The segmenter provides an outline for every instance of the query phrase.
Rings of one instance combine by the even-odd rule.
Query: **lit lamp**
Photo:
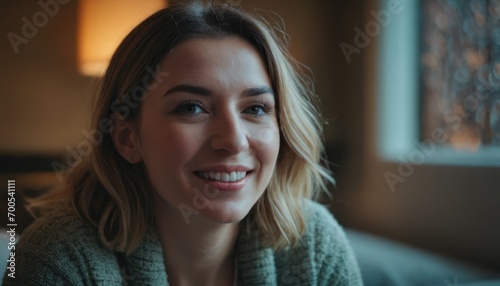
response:
[[[117,46],[130,31],[140,22],[155,12],[167,6],[167,0],[80,0],[79,5],[78,42],[78,67],[81,73],[88,76],[101,76],[107,68],[110,59]]]

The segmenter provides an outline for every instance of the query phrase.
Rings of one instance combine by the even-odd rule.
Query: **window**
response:
[[[423,1],[401,1],[403,8],[402,13],[393,16],[391,23],[385,27],[379,42],[379,90],[378,122],[379,130],[378,149],[382,157],[387,160],[413,160],[433,164],[476,165],[500,165],[500,1],[484,0],[461,1],[425,0]],[[381,1],[381,5],[389,5],[388,1]]]

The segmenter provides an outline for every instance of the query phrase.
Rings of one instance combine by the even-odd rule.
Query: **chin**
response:
[[[198,214],[207,220],[216,223],[224,224],[235,223],[239,223],[245,218],[248,213],[250,209],[246,209],[226,206],[219,206],[215,207],[209,207]]]

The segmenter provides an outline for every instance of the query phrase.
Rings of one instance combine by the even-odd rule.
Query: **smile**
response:
[[[234,171],[229,173],[227,172],[215,172],[211,171],[209,172],[196,172],[195,174],[203,178],[215,181],[230,182],[234,182],[239,181],[245,177],[247,173],[246,171]]]

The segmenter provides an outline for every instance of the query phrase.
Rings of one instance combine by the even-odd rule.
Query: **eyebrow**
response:
[[[183,92],[188,93],[205,96],[209,96],[214,93],[207,88],[189,84],[179,84],[169,89],[163,96],[169,95],[169,94],[177,92]],[[268,93],[274,96],[274,91],[269,87],[265,85],[260,86],[247,89],[243,92],[243,96],[255,96]]]
[[[179,84],[169,89],[163,96],[169,95],[169,94],[177,92],[182,92],[200,95],[206,96],[211,95],[211,93],[209,89],[199,86],[192,85],[188,84]]]
[[[262,86],[250,88],[244,91],[243,94],[245,96],[255,96],[268,93],[274,96],[274,91],[269,87],[264,85]]]

